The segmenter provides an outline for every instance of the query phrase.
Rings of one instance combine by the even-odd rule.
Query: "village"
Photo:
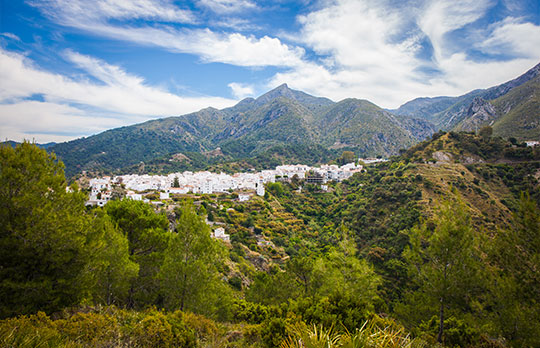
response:
[[[93,178],[89,179],[89,197],[86,206],[104,206],[110,199],[129,199],[150,203],[158,207],[175,197],[191,194],[199,195],[226,194],[236,193],[238,202],[245,202],[251,200],[253,196],[265,196],[265,184],[295,180],[301,181],[306,184],[315,185],[322,191],[328,191],[328,182],[333,181],[340,182],[363,170],[363,165],[352,162],[341,166],[332,164],[315,167],[300,164],[294,165],[281,165],[272,170],[263,170],[259,172],[248,172],[231,174],[219,173],[214,173],[206,171],[194,172],[189,171],[173,173],[166,175],[140,175],[134,174]],[[215,225],[211,236],[229,243],[230,237],[223,227]],[[115,196],[114,192],[117,187],[122,187],[122,194]],[[211,221],[207,224],[214,225]]]
[[[108,176],[90,179],[89,184],[90,193],[87,205],[103,206],[112,198],[112,185],[121,185],[126,190],[125,198],[149,201],[144,195],[150,192],[159,193],[159,200],[169,199],[171,194],[207,194],[237,192],[240,201],[249,200],[252,195],[265,196],[265,184],[280,181],[287,181],[295,177],[308,183],[320,185],[322,190],[327,190],[327,181],[340,181],[350,178],[353,174],[362,170],[364,166],[353,163],[349,163],[342,166],[334,165],[323,165],[319,167],[312,167],[305,165],[281,165],[272,170],[265,170],[258,172],[236,173],[231,175],[223,173],[214,173],[206,171],[196,172],[187,171],[165,175],[141,175],[133,174],[116,176],[112,177]]]

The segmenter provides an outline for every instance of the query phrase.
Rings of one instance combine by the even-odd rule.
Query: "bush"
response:
[[[445,320],[445,329],[443,339],[445,345],[451,347],[465,347],[474,346],[480,338],[480,333],[475,329],[462,320],[454,317],[450,317]],[[438,316],[433,316],[430,320],[421,324],[419,329],[435,337],[438,333]]]
[[[17,317],[0,321],[0,347],[129,347],[181,347],[192,348],[197,346],[197,338],[191,326],[203,334],[207,335],[216,328],[206,329],[211,326],[208,322],[213,323],[207,319],[198,317],[194,321],[191,316],[178,311],[170,313],[161,312],[154,310],[139,312],[119,310],[114,307],[86,308],[74,313],[63,313],[64,318],[53,320],[41,311],[34,315]],[[189,327],[184,318],[189,318]]]
[[[262,341],[264,342],[265,346],[270,348],[279,347],[288,335],[287,326],[287,321],[282,318],[274,318],[267,321],[262,324],[261,335]]]

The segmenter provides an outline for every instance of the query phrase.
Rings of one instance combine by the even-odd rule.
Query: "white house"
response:
[[[169,193],[165,192],[160,192],[160,200],[166,200],[170,198],[169,195]]]
[[[200,188],[200,192],[203,194],[212,194],[213,192],[213,185],[212,181],[208,180],[206,180],[201,184]]]
[[[128,198],[136,201],[140,201],[142,200],[142,196],[141,194],[137,194],[131,191],[126,194],[126,198]]]
[[[230,240],[230,235],[229,235],[225,233],[225,229],[221,227],[214,229],[214,238],[223,240],[224,241],[229,242]]]
[[[187,194],[189,190],[188,191],[188,187],[172,187],[168,188],[166,193],[171,194]]]
[[[258,181],[256,184],[256,194],[259,196],[264,196],[265,192],[265,188],[263,183],[261,182],[263,181]]]
[[[104,205],[108,202],[107,200],[99,199],[89,199],[85,204],[85,206],[97,206],[101,207],[106,206]]]
[[[240,202],[249,201],[249,200],[251,197],[251,195],[249,194],[240,194],[239,193],[238,198]]]

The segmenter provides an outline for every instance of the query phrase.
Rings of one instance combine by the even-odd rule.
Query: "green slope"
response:
[[[526,83],[512,90],[504,96],[500,97],[492,102],[497,112],[499,118],[492,127],[495,135],[507,137],[514,137],[520,140],[540,140],[540,75]]]
[[[317,123],[321,133],[321,143],[329,147],[338,148],[353,148],[366,155],[384,155],[395,154],[402,148],[408,147],[419,140],[409,128],[413,128],[408,119],[397,117],[368,101],[355,99],[347,99],[340,102],[318,118]]]
[[[190,167],[202,168],[204,164],[211,165],[217,162],[204,154],[220,147],[225,160],[242,160],[258,156],[275,147],[306,146],[322,145],[328,149],[350,149],[362,155],[392,155],[431,134],[434,130],[428,122],[404,117],[397,117],[367,101],[349,99],[336,103],[326,98],[314,97],[302,92],[289,89],[285,84],[255,99],[245,99],[233,107],[221,110],[209,108],[191,114],[149,121],[142,124],[110,130],[93,136],[55,145],[51,149],[66,163],[66,174],[71,175],[84,170],[97,170],[112,171],[127,167],[138,166],[140,162],[148,163],[156,160],[161,163],[169,159],[174,160],[173,155],[190,153]],[[165,168],[169,166],[160,165],[153,168]],[[295,151],[284,151],[291,154]],[[318,150],[314,153],[324,153]]]

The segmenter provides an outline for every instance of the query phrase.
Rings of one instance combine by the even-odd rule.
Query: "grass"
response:
[[[428,343],[419,338],[413,338],[400,326],[391,320],[374,317],[373,319],[366,321],[362,327],[357,329],[351,333],[346,330],[341,332],[332,327],[328,328],[315,325],[309,326],[304,323],[297,323],[289,327],[289,331],[293,333],[281,344],[280,348],[389,348],[421,348],[428,347]],[[438,346],[429,345],[433,348]]]

